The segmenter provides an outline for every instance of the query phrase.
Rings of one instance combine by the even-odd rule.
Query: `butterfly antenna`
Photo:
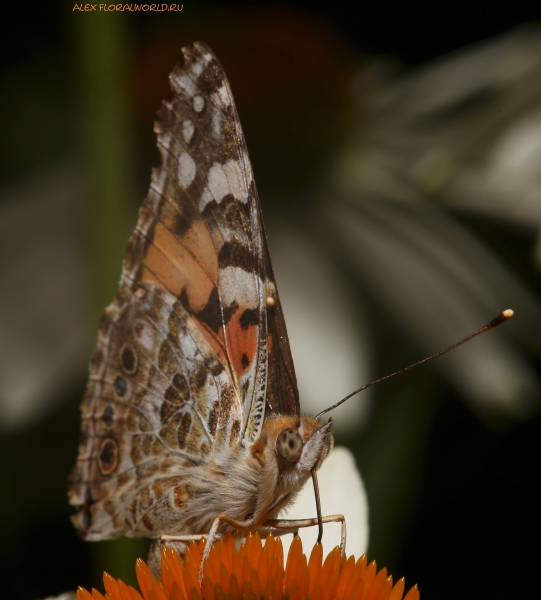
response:
[[[501,313],[494,319],[484,327],[468,336],[460,341],[437,353],[409,366],[374,381],[354,391],[338,402],[316,415],[316,419],[328,412],[336,408],[358,393],[374,385],[384,381],[429,361],[457,347],[478,335],[495,327],[513,316],[513,310],[507,309]]]

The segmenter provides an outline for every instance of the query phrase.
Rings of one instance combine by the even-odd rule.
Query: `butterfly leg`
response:
[[[221,535],[217,531],[221,523],[225,523],[236,529],[248,529],[252,526],[254,522],[253,518],[242,521],[237,520],[224,514],[220,514],[215,518],[208,535],[202,559],[198,577],[201,584],[203,576],[203,565],[210,552],[212,546],[217,539],[220,539]]]
[[[162,543],[178,542],[182,542],[199,541],[206,536],[203,534],[198,534],[194,535],[183,535],[179,536],[169,535],[163,535],[159,538]],[[217,539],[219,539],[220,535],[217,535]]]
[[[295,532],[300,528],[310,527],[319,525],[317,517],[311,519],[293,520],[273,519],[266,521],[262,526],[280,530],[287,530]],[[330,516],[322,517],[322,523],[326,523],[337,522],[341,523],[341,539],[340,548],[342,561],[343,563],[345,557],[346,537],[346,523],[344,515],[332,515]]]

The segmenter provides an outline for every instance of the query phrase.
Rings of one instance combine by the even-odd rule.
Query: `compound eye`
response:
[[[276,450],[281,457],[288,462],[294,463],[298,460],[301,454],[303,446],[303,442],[301,437],[295,429],[285,429],[279,433],[276,442]]]

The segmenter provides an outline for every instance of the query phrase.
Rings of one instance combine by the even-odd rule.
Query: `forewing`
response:
[[[295,376],[282,312],[269,256],[257,192],[242,130],[228,81],[220,64],[207,46],[197,42],[193,47],[184,48],[185,66],[176,68],[170,79],[175,95],[172,101],[163,104],[156,127],[163,166],[154,174],[151,192],[158,220],[153,231],[143,231],[142,247],[133,255],[133,264],[142,270],[142,277],[158,281],[177,297],[201,327],[201,331],[231,376],[242,415],[240,426],[233,418],[231,436],[253,440],[259,435],[266,408],[287,414],[299,414],[299,407]],[[267,298],[273,298],[272,308],[267,309]],[[169,259],[175,247],[176,262]],[[145,249],[146,240],[153,242],[149,250]]]
[[[265,414],[295,415],[300,417],[300,410],[298,390],[291,352],[285,322],[277,288],[275,282],[273,269],[262,219],[260,213],[260,220],[262,235],[262,245],[265,264],[265,272],[267,295],[267,299],[272,299],[267,305],[268,357],[266,407]]]
[[[88,385],[82,407],[82,437],[78,460],[70,480],[70,502],[80,509],[74,519],[81,533],[90,540],[126,534],[157,536],[179,528],[183,510],[194,497],[190,472],[207,463],[213,453],[244,439],[252,440],[258,437],[266,410],[299,414],[295,377],[260,212],[259,203],[242,131],[225,74],[211,51],[203,43],[184,49],[186,63],[171,74],[174,99],[163,104],[155,127],[163,165],[153,171],[149,193],[141,209],[138,223],[127,249],[119,293],[102,321]]]

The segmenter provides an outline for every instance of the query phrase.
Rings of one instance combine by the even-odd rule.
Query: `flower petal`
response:
[[[363,307],[359,305],[358,298],[353,306],[351,299],[351,293],[320,245],[316,244],[302,231],[292,226],[281,223],[279,230],[275,230],[271,219],[269,228],[273,263],[279,276],[280,293],[295,365],[302,410],[311,413],[317,413],[369,380],[371,373],[371,346],[368,328],[363,328]],[[358,431],[367,416],[370,398],[368,393],[345,405],[333,415],[333,431],[346,435]]]
[[[345,515],[348,535],[345,553],[360,556],[367,551],[369,527],[367,498],[363,483],[352,453],[346,448],[338,446],[334,448],[318,472],[318,478],[321,504],[323,515],[341,514]],[[311,518],[317,515],[312,481],[308,481],[300,493],[295,503],[284,518],[295,519]],[[324,524],[323,546],[329,550],[340,543],[341,527],[339,523]],[[317,526],[298,530],[303,543],[303,548],[312,548],[317,540],[318,530]],[[282,537],[286,557],[292,541],[292,535],[286,535]]]

